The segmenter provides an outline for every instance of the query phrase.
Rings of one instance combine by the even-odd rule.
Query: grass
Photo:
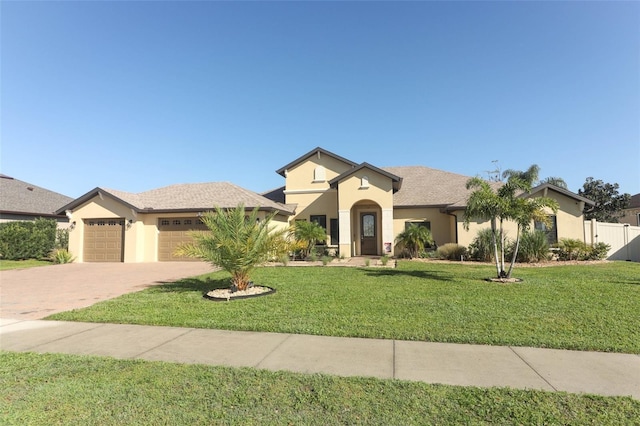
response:
[[[0,270],[22,269],[43,266],[52,265],[52,262],[45,260],[39,260],[32,259],[28,260],[0,260]]]
[[[491,265],[399,262],[396,269],[376,268],[273,267],[256,269],[253,278],[256,283],[276,288],[278,292],[269,296],[240,301],[214,302],[203,299],[202,295],[211,289],[228,286],[228,274],[221,272],[165,284],[100,303],[88,308],[52,315],[48,319],[175,326],[407,340],[523,346],[633,353],[640,353],[640,264],[627,262],[517,269],[515,275],[523,279],[523,283],[505,284],[487,282],[483,279],[494,275]]]
[[[8,425],[82,424],[87,425],[122,425],[173,424],[206,425],[214,424],[237,425],[303,424],[314,425],[361,424],[561,424],[577,424],[621,425],[634,424],[640,417],[640,402],[627,397],[610,397],[500,388],[485,389],[368,378],[344,378],[318,374],[308,375],[284,372],[137,361],[81,356],[0,352],[0,424]]]

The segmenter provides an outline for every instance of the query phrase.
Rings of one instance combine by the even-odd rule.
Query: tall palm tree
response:
[[[540,180],[539,184],[550,184],[564,189],[568,189],[568,186],[565,180],[559,177],[547,177],[547,178]]]
[[[520,243],[522,233],[526,232],[534,221],[545,223],[548,227],[552,224],[546,212],[546,208],[550,209],[556,214],[558,207],[557,201],[547,197],[525,198],[519,197],[512,200],[511,213],[511,217],[517,224],[516,241],[510,265],[505,278],[510,278],[518,254]]]
[[[225,270],[231,274],[231,286],[239,290],[245,290],[250,282],[250,274],[256,267],[272,258],[278,258],[287,245],[281,243],[287,230],[276,231],[269,225],[276,213],[272,213],[263,220],[259,220],[257,208],[253,209],[247,217],[243,204],[233,209],[225,210],[218,207],[213,211],[203,214],[201,219],[210,231],[190,231],[193,242],[180,245],[176,250],[176,255],[199,258]]]
[[[504,241],[504,233],[502,227],[502,223],[505,207],[504,209],[503,201],[491,185],[486,181],[478,177],[475,177],[468,180],[466,184],[466,189],[474,189],[467,201],[467,206],[464,213],[464,228],[468,230],[471,219],[476,218],[490,220],[492,239],[492,244],[497,276],[500,277],[504,271],[500,263],[498,253],[498,222],[500,219],[500,240]]]
[[[475,188],[468,198],[467,205],[464,216],[464,225],[468,230],[470,219],[476,217],[491,220],[495,261],[498,278],[510,278],[517,254],[521,232],[527,229],[534,220],[548,221],[544,208],[551,208],[554,212],[557,211],[557,203],[553,200],[545,197],[527,198],[523,196],[531,190],[534,182],[538,180],[539,167],[533,164],[525,171],[519,171],[510,169],[503,172],[503,178],[507,180],[495,192],[488,182],[478,178],[472,178],[467,183],[467,189]],[[505,220],[514,220],[517,225],[516,245],[508,272],[505,269],[505,246],[503,226]],[[498,259],[498,246],[497,241],[498,235],[501,242],[500,259]]]

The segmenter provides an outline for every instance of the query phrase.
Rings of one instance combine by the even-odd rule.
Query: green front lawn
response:
[[[424,424],[489,424],[618,425],[635,424],[640,416],[640,402],[627,397],[610,397],[500,388],[485,389],[368,378],[344,378],[318,374],[310,375],[249,369],[241,369],[64,355],[0,352],[0,425],[43,425],[64,424],[99,425],[209,425],[213,424],[238,425],[323,425],[356,424],[397,425]]]
[[[640,263],[620,262],[539,268],[517,268],[514,275],[523,279],[523,283],[505,284],[486,282],[484,278],[493,276],[495,270],[485,265],[406,262],[398,262],[398,268],[284,267],[267,267],[256,270],[253,278],[256,283],[277,288],[276,294],[242,301],[214,302],[203,299],[202,295],[212,288],[228,286],[228,274],[220,272],[154,287],[141,292],[133,293],[80,310],[52,315],[48,319],[175,326],[408,340],[525,346],[635,353],[640,353]]]
[[[52,262],[44,260],[39,260],[31,259],[29,260],[0,260],[0,270],[22,269],[41,266],[52,265]]]

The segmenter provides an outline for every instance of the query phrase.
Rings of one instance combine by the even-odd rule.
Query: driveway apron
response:
[[[0,271],[0,318],[26,320],[41,319],[54,313],[87,307],[98,302],[116,297],[128,293],[142,290],[151,286],[210,272],[214,270],[210,264],[203,262],[157,262],[152,263],[75,263],[14,270]]]

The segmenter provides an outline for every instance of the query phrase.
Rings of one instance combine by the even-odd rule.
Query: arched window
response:
[[[314,182],[322,182],[326,181],[326,172],[324,167],[322,166],[317,166],[314,170]]]

